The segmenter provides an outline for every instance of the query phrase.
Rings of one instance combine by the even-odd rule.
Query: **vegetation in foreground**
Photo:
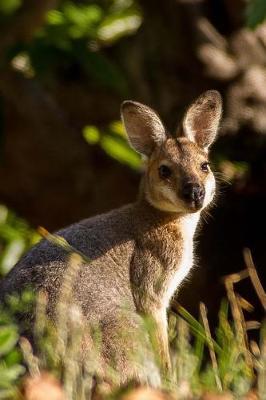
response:
[[[169,331],[172,353],[173,370],[170,379],[163,379],[162,389],[169,398],[181,399],[204,398],[206,393],[223,394],[238,399],[243,399],[252,392],[255,398],[266,399],[266,322],[248,321],[246,315],[253,311],[253,306],[237,294],[237,283],[244,279],[251,279],[256,294],[261,302],[261,306],[266,309],[266,294],[259,281],[250,251],[246,249],[243,254],[247,268],[239,273],[225,277],[224,282],[228,297],[222,302],[215,332],[211,333],[205,304],[200,304],[199,320],[195,319],[174,301],[169,317]],[[38,398],[38,391],[50,390],[50,398],[78,400],[91,398],[94,388],[95,379],[100,382],[98,371],[98,359],[100,344],[100,332],[95,330],[93,334],[94,342],[94,349],[86,360],[80,362],[83,337],[88,333],[88,328],[81,320],[81,315],[78,309],[72,306],[71,297],[71,282],[75,275],[81,256],[73,252],[66,242],[55,236],[47,234],[44,230],[40,232],[51,240],[64,247],[70,253],[69,270],[62,287],[57,309],[56,327],[52,326],[46,316],[46,293],[41,293],[36,301],[37,312],[34,331],[34,335],[38,350],[34,355],[30,344],[26,339],[20,336],[18,327],[15,322],[15,315],[29,307],[35,301],[31,292],[24,292],[20,298],[10,297],[8,308],[0,310],[0,399]],[[30,229],[25,222],[16,217],[2,205],[0,212],[1,275],[5,275],[25,250],[38,240],[40,236]],[[125,389],[113,392],[101,383],[99,387],[101,398],[125,398]],[[250,330],[257,330],[261,334],[255,335],[259,340],[250,340]],[[115,383],[116,375],[110,366],[110,382]],[[152,337],[152,328],[147,321],[147,328]],[[148,398],[155,394],[147,392],[143,397]]]

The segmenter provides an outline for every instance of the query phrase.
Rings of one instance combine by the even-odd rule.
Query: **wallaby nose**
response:
[[[198,207],[202,206],[205,194],[205,190],[204,187],[197,183],[192,182],[188,182],[183,185],[183,196],[186,201],[190,202],[194,202],[197,207]]]

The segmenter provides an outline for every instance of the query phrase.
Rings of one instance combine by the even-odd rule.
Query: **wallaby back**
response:
[[[73,300],[80,308],[87,323],[99,325],[102,333],[102,357],[105,363],[113,362],[121,377],[120,383],[133,379],[155,385],[159,383],[159,375],[154,366],[154,361],[148,336],[143,333],[143,316],[147,315],[152,318],[156,326],[156,336],[162,366],[166,369],[170,368],[167,332],[167,320],[166,311],[172,296],[193,265],[193,239],[201,211],[212,201],[215,191],[215,180],[209,166],[207,151],[215,137],[221,113],[221,99],[216,91],[208,91],[195,101],[188,110],[176,134],[171,137],[166,131],[161,121],[152,109],[139,103],[129,101],[122,104],[122,117],[130,142],[135,149],[147,157],[146,169],[142,179],[138,201],[134,203],[98,216],[84,220],[58,232],[72,246],[87,257],[90,261],[82,262],[73,281]],[[29,285],[36,291],[47,291],[49,301],[48,310],[51,318],[55,318],[55,307],[68,266],[68,255],[65,250],[47,240],[43,240],[21,259],[4,280],[1,289],[1,298],[12,292],[20,292]],[[129,352],[138,352],[141,344],[146,360],[140,363],[133,362]]]

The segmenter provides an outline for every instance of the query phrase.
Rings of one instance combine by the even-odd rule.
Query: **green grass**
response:
[[[263,303],[265,294],[258,280],[250,252],[246,249],[244,253],[247,269],[224,279],[228,298],[222,301],[215,333],[211,334],[209,326],[206,307],[201,303],[197,320],[177,303],[173,303],[173,311],[169,315],[169,335],[171,347],[173,370],[170,377],[162,380],[162,389],[170,391],[174,399],[198,399],[204,392],[223,393],[230,393],[237,399],[242,399],[252,389],[256,390],[260,399],[266,399],[266,322],[246,322],[244,317],[253,307],[237,294],[237,283],[243,279],[251,279],[254,286],[254,291]],[[63,283],[57,306],[57,316],[55,324],[50,323],[46,313],[47,298],[45,293],[40,293],[36,300],[30,292],[25,292],[20,298],[14,297],[10,298],[9,307],[0,311],[0,399],[14,399],[19,398],[20,385],[26,374],[36,378],[43,371],[48,371],[60,381],[67,398],[73,400],[89,399],[92,391],[93,377],[97,376],[100,382],[99,367],[99,356],[101,344],[101,332],[96,328],[92,329],[83,322],[80,310],[72,302],[72,284],[83,257],[68,245],[66,241],[43,230],[41,233],[59,246],[63,246],[69,254],[69,267]],[[17,261],[21,254],[38,239],[38,235],[29,228],[25,222],[17,218],[3,206],[0,210],[0,229],[1,259],[0,269],[3,275],[8,269],[5,257]],[[38,350],[34,355],[30,343],[24,338],[20,337],[14,316],[35,301],[37,308],[34,335]],[[88,357],[82,361],[82,342],[86,334],[93,338],[93,347]],[[260,339],[258,343],[249,340],[249,332],[251,328],[260,330]],[[109,371],[109,380],[115,383],[117,376],[111,365]],[[121,398],[122,390],[111,393],[112,398]],[[21,243],[19,253],[13,242],[17,241]],[[154,334],[148,323],[149,335]],[[110,393],[102,397],[110,399]]]

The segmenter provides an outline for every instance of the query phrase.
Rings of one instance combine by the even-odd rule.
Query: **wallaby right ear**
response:
[[[147,106],[137,102],[131,101],[124,101],[121,106],[121,115],[128,137],[130,143],[136,151],[147,156],[150,156],[155,147],[161,145],[166,138],[165,129],[157,113]]]
[[[215,90],[208,90],[196,99],[188,109],[184,117],[183,122],[183,132],[186,137],[192,141],[196,142],[199,146],[207,150],[212,143],[215,139],[217,132],[222,112],[222,99],[220,94]]]

